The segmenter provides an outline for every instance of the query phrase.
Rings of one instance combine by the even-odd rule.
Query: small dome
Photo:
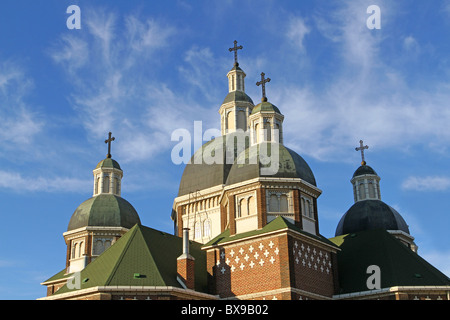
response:
[[[369,166],[365,165],[362,165],[354,172],[353,177],[364,175],[366,174],[377,175],[377,174],[374,169]]]
[[[336,236],[368,230],[380,229],[387,230],[399,230],[409,234],[409,228],[402,216],[394,209],[380,200],[363,200],[355,203],[343,216],[337,226],[335,236]]]
[[[281,144],[262,143],[250,147],[240,154],[233,165],[228,176],[226,184],[229,185],[256,178],[261,176],[283,178],[299,178],[315,186],[317,185],[312,171],[307,163],[300,155]],[[277,173],[273,175],[262,175],[261,170],[262,166],[259,152],[262,144],[266,144],[268,156],[270,158],[271,153],[270,149],[272,144],[278,146],[279,150],[279,167]]]
[[[126,200],[118,196],[111,194],[100,194],[85,201],[76,209],[71,218],[68,227],[68,231],[88,226],[102,226],[132,228],[136,223],[140,224],[140,219],[134,207]]]
[[[225,104],[232,101],[237,101],[248,102],[252,104],[253,105],[254,104],[252,99],[244,92],[240,91],[231,91],[233,92],[229,92],[225,98],[222,104]]]
[[[255,114],[259,112],[275,112],[281,114],[280,110],[274,105],[271,103],[267,101],[262,101],[262,102],[255,106],[253,109],[251,114]]]
[[[111,158],[107,158],[101,161],[97,164],[96,169],[101,168],[113,168],[121,170],[119,163]]]

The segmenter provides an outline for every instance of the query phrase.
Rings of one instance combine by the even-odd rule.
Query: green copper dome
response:
[[[316,181],[313,172],[305,160],[295,152],[281,144],[273,144],[265,142],[249,147],[238,156],[229,173],[226,184],[230,185],[241,182],[260,177],[291,178],[299,178],[309,183],[314,186],[316,186]],[[270,167],[270,164],[266,165],[262,164],[269,161],[261,159],[261,152],[267,153],[269,160],[272,155],[271,149],[274,145],[277,149],[278,147],[279,157],[278,169],[275,174],[263,174],[262,168],[266,167]]]
[[[68,231],[88,226],[102,226],[131,228],[136,224],[140,224],[140,219],[134,207],[126,200],[118,196],[111,194],[100,194],[87,200],[80,204],[71,217],[68,227]]]
[[[259,112],[275,112],[281,114],[280,110],[274,105],[271,103],[267,101],[262,101],[262,102],[254,107],[251,114],[255,114]]]
[[[253,105],[254,104],[252,99],[244,92],[240,91],[231,91],[233,92],[229,92],[225,98],[222,104],[225,104],[232,101],[237,101],[248,102],[252,104]]]
[[[96,169],[101,168],[113,168],[121,170],[119,163],[111,158],[107,158],[101,161],[97,164]]]

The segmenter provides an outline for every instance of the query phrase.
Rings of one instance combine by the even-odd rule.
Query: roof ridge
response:
[[[138,229],[139,229],[142,239],[146,245],[145,246],[145,247],[149,254],[149,258],[151,259],[153,263],[156,267],[155,270],[162,281],[163,282],[165,282],[163,277],[159,269],[159,267],[154,257],[153,256],[152,252],[149,247],[149,245],[146,240],[141,228],[142,227],[140,224]],[[146,227],[148,229],[152,231],[153,232],[163,232],[152,228]]]
[[[113,268],[105,282],[106,286],[110,284],[110,282],[113,278],[123,258],[136,234],[139,225],[137,223],[132,229],[127,232],[132,232],[127,240],[127,242],[125,245],[123,250],[121,251],[119,256]]]

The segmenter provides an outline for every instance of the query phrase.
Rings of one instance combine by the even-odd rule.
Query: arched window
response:
[[[109,189],[110,185],[110,180],[109,176],[104,176],[103,181],[103,192],[105,193],[109,193],[110,187]]]
[[[108,249],[111,245],[111,240],[105,240],[104,245],[104,250]]]
[[[244,198],[239,201],[239,205],[238,216],[240,217],[247,216],[248,214],[247,202],[245,198]]]
[[[194,231],[195,239],[200,239],[201,237],[201,226],[200,222],[196,222],[194,226]]]
[[[361,183],[359,185],[359,194],[360,200],[362,200],[366,198],[365,189],[364,185],[365,184]]]
[[[372,180],[370,180],[368,185],[369,193],[369,198],[373,199],[374,197],[375,199],[375,189],[374,184]]]
[[[270,197],[269,207],[269,211],[272,212],[279,212],[279,204],[278,197],[276,195],[272,194]]]
[[[246,117],[245,112],[241,110],[242,111],[238,111],[237,120],[237,128],[246,131]]]
[[[204,237],[210,237],[211,233],[211,225],[209,220],[205,220],[203,224],[203,233]]]
[[[254,141],[255,143],[259,143],[261,138],[260,135],[260,127],[258,122],[255,126],[255,130],[254,135],[255,133]]]
[[[281,195],[280,200],[280,212],[287,212],[289,211],[288,204],[288,199],[286,195]]]
[[[234,130],[235,128],[235,115],[234,111],[229,111],[227,114],[227,126],[228,130]]]
[[[255,198],[252,196],[248,198],[248,215],[251,215],[256,213]]]
[[[84,253],[84,242],[82,242],[84,241],[80,242],[79,246],[78,255],[77,257],[82,257],[82,256]]]
[[[265,132],[264,131],[265,137],[265,141],[271,141],[271,127],[270,122],[266,121],[268,122],[265,122],[264,126]]]
[[[94,247],[94,254],[96,255],[100,255],[104,250],[103,241],[99,239],[97,240],[96,241]]]
[[[77,243],[74,243],[72,249],[72,259],[74,259],[76,257]]]
[[[100,177],[96,177],[95,184],[95,194],[98,194],[99,192]]]
[[[120,180],[116,177],[114,178],[115,186],[115,192],[116,194],[120,194]]]

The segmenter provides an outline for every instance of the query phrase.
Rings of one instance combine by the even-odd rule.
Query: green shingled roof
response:
[[[86,266],[80,273],[81,285],[80,289],[84,289],[97,286],[165,286],[182,287],[177,280],[177,259],[182,253],[182,238],[137,224],[95,260]],[[207,288],[206,255],[201,249],[201,244],[190,241],[190,253],[195,259],[195,291],[206,292]],[[64,285],[55,294],[67,293],[75,290]],[[138,273],[139,277],[134,276]]]
[[[387,288],[395,286],[431,286],[450,285],[450,279],[402,243],[395,237],[384,230],[370,230],[361,232],[344,235],[329,239],[341,248],[337,255],[338,261],[339,283],[340,281],[341,294],[364,291],[368,291],[366,282],[370,274],[367,274],[367,268],[371,265],[377,265],[380,269],[381,288]]]

